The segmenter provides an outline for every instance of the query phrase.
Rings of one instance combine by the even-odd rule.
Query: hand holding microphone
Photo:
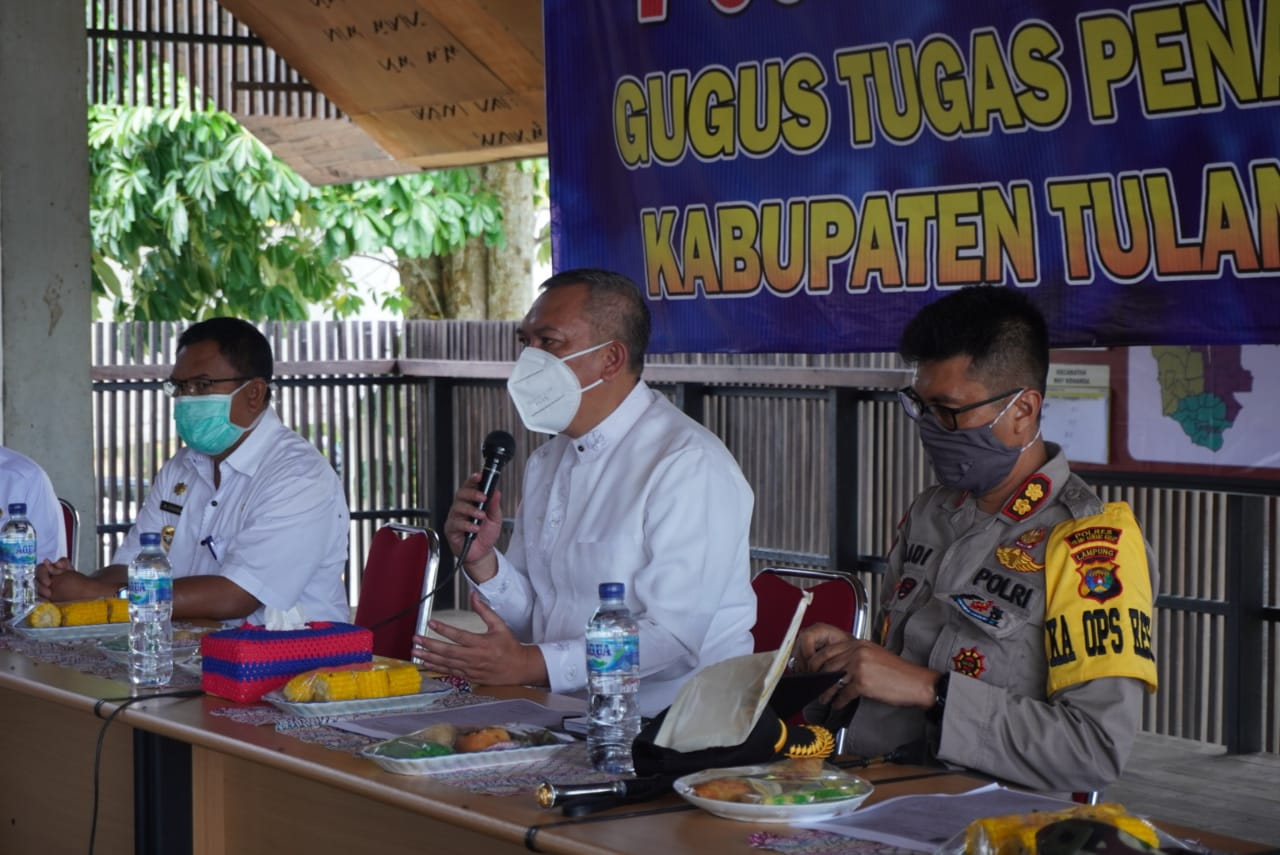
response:
[[[455,513],[459,512],[459,505],[470,504],[475,510],[471,513],[464,511],[473,525],[481,525],[485,519],[484,511],[497,488],[497,483],[502,469],[514,454],[514,438],[506,431],[496,430],[487,435],[482,448],[484,464],[479,483],[476,487],[483,495],[480,501],[472,503],[460,498],[455,504]],[[476,538],[476,531],[466,531],[457,556],[457,565],[462,564]]]

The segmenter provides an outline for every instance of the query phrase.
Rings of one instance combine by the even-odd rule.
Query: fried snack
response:
[[[745,796],[756,792],[746,778],[738,777],[725,777],[710,780],[696,785],[692,787],[695,794],[700,797],[714,800],[734,802],[739,801]]]
[[[452,749],[456,741],[458,733],[457,727],[451,723],[443,722],[435,724],[416,732],[412,736],[426,743],[431,743],[446,746]]]
[[[803,757],[801,758],[789,758],[773,763],[773,774],[780,778],[789,778],[802,779],[811,778],[821,773],[826,765],[823,757]]]
[[[62,621],[62,613],[57,605],[47,602],[40,602],[29,615],[28,620],[30,626],[40,628],[51,628],[60,626]]]
[[[478,730],[458,735],[454,743],[454,748],[460,753],[468,753],[482,751],[500,743],[511,741],[512,737],[506,729],[499,727],[486,727]]]

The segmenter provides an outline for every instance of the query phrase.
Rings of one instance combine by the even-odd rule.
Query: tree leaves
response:
[[[484,186],[474,169],[452,169],[314,189],[226,113],[93,104],[89,109],[90,189],[94,292],[112,297],[112,316],[118,320],[184,320],[229,313],[251,320],[306,318],[309,306],[320,305],[337,318],[359,311],[362,302],[340,261],[353,255],[391,250],[403,258],[450,254],[472,237],[481,236],[491,245],[502,239],[502,212],[497,197]],[[383,301],[396,306],[402,294]]]

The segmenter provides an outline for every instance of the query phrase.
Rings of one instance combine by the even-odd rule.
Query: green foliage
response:
[[[476,235],[492,245],[503,239],[500,203],[470,169],[444,170],[340,186],[313,188],[224,112],[93,105],[89,113],[93,288],[97,295],[110,295],[116,320],[178,320],[230,314],[254,320],[307,318],[309,306],[319,305],[336,317],[359,312],[361,301],[340,261],[353,255],[391,250],[400,256],[425,257],[448,254]]]

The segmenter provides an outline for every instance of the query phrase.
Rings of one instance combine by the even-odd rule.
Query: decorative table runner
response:
[[[8,649],[40,662],[56,665],[100,677],[129,683],[128,668],[126,664],[112,660],[98,647],[99,639],[56,641],[30,639],[11,631],[0,634],[0,648]],[[175,662],[172,679],[167,688],[173,690],[200,688],[200,677],[198,669],[190,668]]]
[[[819,830],[809,830],[780,832],[768,831],[753,832],[748,837],[748,843],[752,848],[795,855],[878,855],[902,851],[890,845],[876,842],[858,840]]]

